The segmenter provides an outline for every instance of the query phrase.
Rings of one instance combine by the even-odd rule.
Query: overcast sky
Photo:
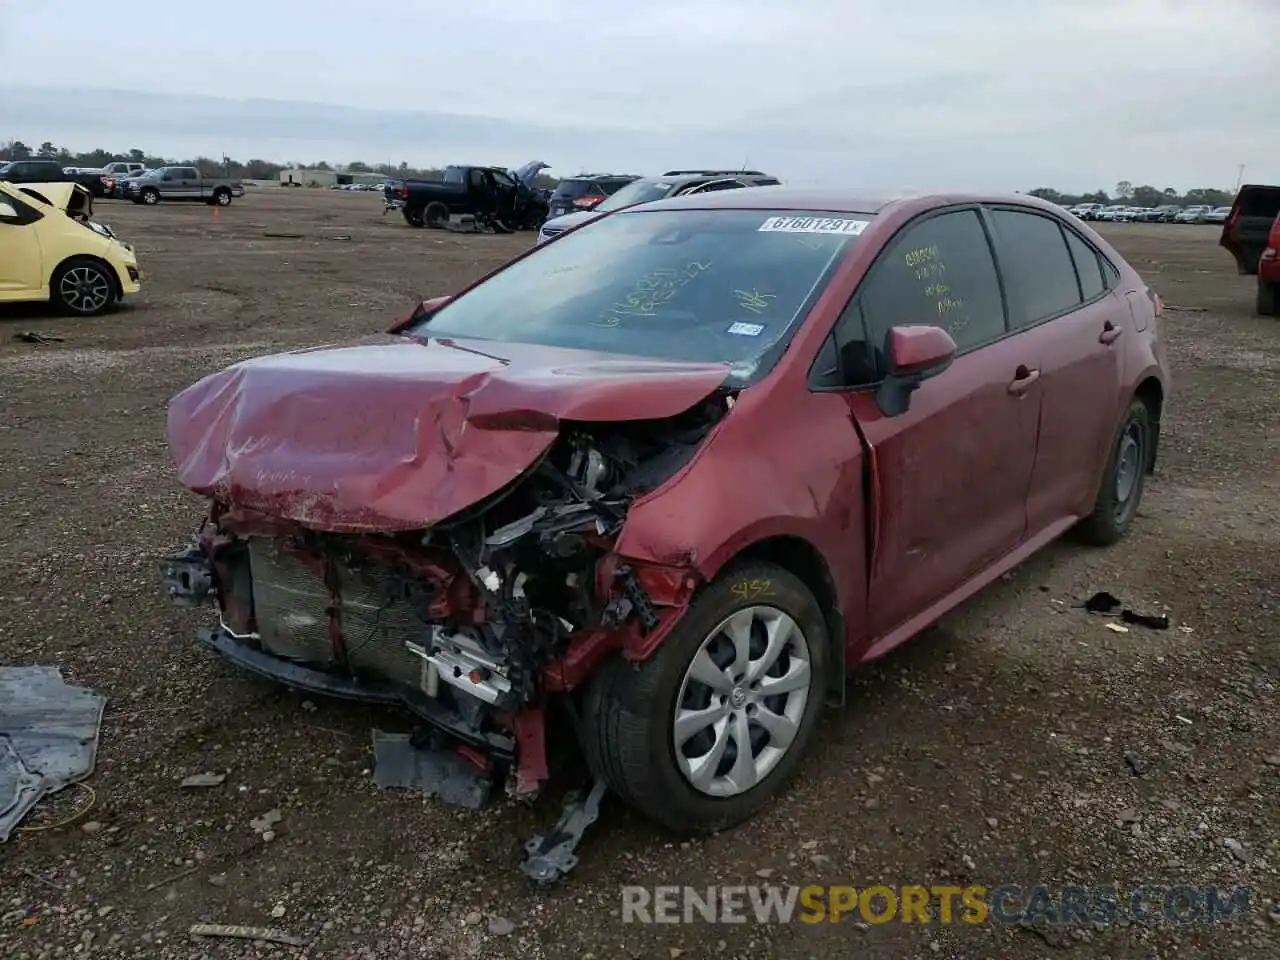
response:
[[[1242,163],[1246,181],[1280,183],[1280,0],[917,0],[460,0],[416,4],[402,0],[219,0],[215,3],[112,4],[91,0],[0,0],[0,140],[52,141],[73,149],[139,147],[172,157],[227,152],[240,159],[499,163],[511,166],[541,158],[561,176],[588,168],[652,174],[671,167],[751,164],[796,184],[853,183],[869,187],[1023,189],[1049,184],[1066,190],[1111,189],[1121,178],[1162,187],[1233,186]]]

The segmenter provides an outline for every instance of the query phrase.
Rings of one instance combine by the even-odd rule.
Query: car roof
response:
[[[1045,210],[1060,211],[1055,205],[1028,195],[988,195],[911,191],[869,193],[832,189],[820,189],[786,186],[761,186],[748,189],[726,190],[661,199],[632,208],[640,212],[662,209],[750,209],[817,210],[848,213],[878,214],[893,205],[910,202],[923,209],[939,206],[969,203],[1011,203]]]
[[[576,180],[617,179],[640,179],[640,175],[623,173],[583,173],[574,175],[563,177],[561,181]]]
[[[762,179],[777,179],[776,177],[756,171],[708,171],[692,171],[672,172],[660,175],[648,176],[639,179],[652,183],[683,184],[700,181],[710,181],[736,179],[747,181]]]

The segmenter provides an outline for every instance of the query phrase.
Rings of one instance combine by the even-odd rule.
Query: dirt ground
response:
[[[167,398],[202,375],[249,355],[364,335],[408,310],[418,298],[448,293],[514,254],[532,237],[465,236],[410,229],[369,194],[257,191],[214,216],[207,206],[99,204],[98,217],[138,246],[147,284],[119,313],[87,323],[32,309],[0,311],[0,663],[47,663],[109,697],[90,810],[67,827],[55,823],[89,795],[73,787],[27,821],[33,827],[0,847],[0,956],[416,958],[989,957],[1278,957],[1280,914],[1271,906],[1280,867],[1280,701],[1280,522],[1280,324],[1252,316],[1252,279],[1236,276],[1213,227],[1116,224],[1102,229],[1163,294],[1175,391],[1168,405],[1161,463],[1132,536],[1108,551],[1062,543],[1032,560],[898,653],[859,673],[848,708],[828,715],[822,740],[792,790],[751,824],[703,843],[679,844],[611,803],[582,848],[582,863],[560,888],[536,891],[515,870],[521,843],[556,818],[561,796],[554,789],[536,808],[458,812],[416,795],[379,790],[371,780],[370,728],[408,729],[403,715],[298,696],[244,676],[197,648],[191,636],[204,617],[168,608],[157,585],[155,558],[189,536],[204,506],[174,483],[163,431]],[[1059,935],[994,924],[623,925],[622,884],[950,883],[1249,885],[1253,912],[1240,924],[1081,927]],[[1144,611],[1169,610],[1174,628],[1113,633],[1075,605],[1101,589]],[[200,921],[279,927],[314,938],[306,949],[187,936]],[[221,787],[181,790],[184,776],[229,770]],[[277,808],[273,841],[262,843],[249,821]],[[13,337],[26,329],[65,337],[64,343],[32,346]]]

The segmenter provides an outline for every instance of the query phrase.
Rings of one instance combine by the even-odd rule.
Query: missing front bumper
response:
[[[406,685],[367,679],[356,679],[287,660],[247,646],[222,629],[207,629],[197,632],[199,642],[239,668],[300,691],[363,703],[404,706],[418,717],[463,742],[480,749],[502,761],[511,762],[515,756],[515,737],[491,731],[479,733],[459,715],[436,700]]]

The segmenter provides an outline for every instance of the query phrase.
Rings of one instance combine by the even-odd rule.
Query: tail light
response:
[[[577,198],[572,202],[573,206],[586,209],[592,208],[596,205],[603,201],[604,197],[596,195]]]
[[[1262,261],[1270,261],[1280,258],[1280,252],[1278,252],[1276,248],[1269,246],[1263,250],[1260,259]]]
[[[408,198],[409,194],[409,190],[406,184],[401,184],[398,190],[399,195],[404,198]]]

